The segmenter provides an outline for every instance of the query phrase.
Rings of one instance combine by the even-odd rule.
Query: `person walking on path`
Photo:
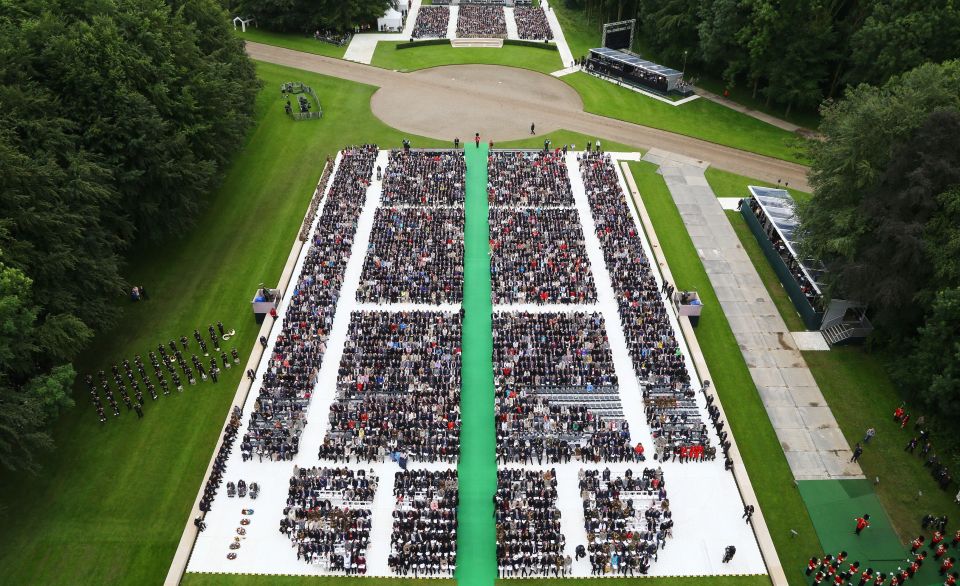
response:
[[[869,444],[872,439],[876,434],[875,428],[871,427],[866,430],[865,435],[863,441],[864,444]]]
[[[869,524],[870,514],[864,514],[863,516],[856,518],[856,523],[855,534],[859,536],[863,530],[870,526],[870,522]]]
[[[480,139],[480,133],[478,132],[476,133],[475,134],[475,144],[477,149],[479,149]]]
[[[852,457],[850,461],[854,463],[858,462],[863,452],[863,449],[860,443],[857,443],[853,451]]]
[[[729,563],[733,558],[736,552],[735,546],[730,545],[725,548],[724,556],[721,563]]]
[[[535,135],[535,123],[531,123],[530,132],[531,135]]]

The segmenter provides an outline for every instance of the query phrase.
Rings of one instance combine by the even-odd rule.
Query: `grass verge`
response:
[[[790,584],[807,584],[803,572],[809,554],[820,550],[820,544],[779,442],[714,291],[667,187],[654,164],[633,161],[629,165],[679,290],[697,290],[706,308],[697,328],[697,338],[713,377],[713,382],[723,404],[772,537]],[[790,530],[798,532],[796,537],[791,536]]]
[[[245,40],[319,55],[342,59],[348,45],[338,46],[317,40],[305,34],[272,32],[264,29],[248,28],[246,32],[236,31],[238,37]]]
[[[748,186],[750,185],[777,188],[786,188],[795,201],[802,203],[808,201],[813,197],[810,193],[780,185],[751,178],[710,167],[705,172],[708,182],[717,197],[736,197],[741,198],[749,195]]]
[[[943,492],[933,480],[918,448],[913,456],[903,449],[915,434],[914,423],[921,413],[914,411],[912,420],[903,431],[893,420],[892,413],[903,399],[889,378],[884,355],[869,352],[862,346],[835,347],[828,352],[804,352],[803,356],[834,415],[848,443],[852,446],[863,440],[866,428],[875,427],[877,434],[866,446],[859,463],[867,479],[879,478],[879,484],[874,487],[902,543],[907,543],[921,533],[920,521],[923,515],[930,513],[938,516],[946,514],[953,520],[960,516],[960,508],[953,500],[953,492]],[[947,530],[954,531],[957,527],[953,521]],[[937,447],[937,434],[931,442]]]
[[[429,45],[396,50],[397,41],[380,41],[377,45],[371,64],[378,67],[405,72],[445,65],[478,64],[500,65],[528,69],[548,74],[563,68],[558,52],[537,47],[528,47],[516,45],[505,45],[501,48],[480,48],[476,47],[454,48],[448,45]]]
[[[581,95],[587,112],[693,137],[723,145],[802,164],[807,163],[800,153],[801,140],[793,134],[705,99],[699,99],[680,106],[667,104],[584,73],[580,72],[559,78],[574,88]]]

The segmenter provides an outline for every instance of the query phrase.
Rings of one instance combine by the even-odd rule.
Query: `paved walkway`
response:
[[[695,92],[702,97],[731,109],[790,132],[800,132],[813,134],[813,131],[771,115],[755,110],[729,99],[699,87],[695,87]]]
[[[561,60],[564,66],[571,66],[574,61],[574,57],[567,43],[561,26],[555,14],[550,6],[549,0],[541,0],[541,5],[544,10],[554,36],[554,41],[560,54]]]
[[[580,100],[557,102],[542,99],[542,92],[511,91],[513,86],[534,81],[541,87],[549,80],[568,86],[556,78],[522,69],[487,65],[448,66],[423,70],[450,74],[445,76],[415,72],[406,74],[346,61],[247,41],[246,50],[253,59],[382,87],[375,95],[372,107],[375,115],[385,120],[396,110],[396,103],[406,104],[403,119],[419,118],[423,122],[415,127],[408,123],[400,130],[447,140],[454,136],[471,136],[476,130],[483,130],[485,137],[500,141],[528,138],[530,121],[536,121],[538,129],[559,128],[644,149],[657,147],[685,155],[731,172],[771,182],[782,179],[801,190],[808,190],[807,168],[801,165],[670,132],[584,112]],[[392,90],[417,97],[399,102],[386,100],[378,110],[376,97]],[[463,76],[459,72],[473,72],[481,69],[493,72],[502,82],[490,84],[487,78]],[[423,116],[423,110],[429,110],[429,116]]]
[[[344,54],[345,60],[366,64],[371,64],[378,42],[383,41],[410,41],[422,0],[413,0],[402,32],[398,33],[364,33],[354,35]]]
[[[834,417],[785,324],[779,314],[704,175],[706,165],[653,148],[643,159],[658,165],[709,277],[739,345],[796,480],[863,478],[862,472],[857,464],[850,463],[851,451]]]

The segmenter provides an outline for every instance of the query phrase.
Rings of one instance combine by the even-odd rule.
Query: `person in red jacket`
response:
[[[873,569],[868,567],[860,576],[860,580],[858,586],[865,586],[872,577],[873,573]]]
[[[955,560],[953,557],[949,557],[942,563],[939,571],[940,575],[945,575],[953,568]]]
[[[946,553],[947,549],[947,548],[946,544],[942,543],[936,548],[936,549],[934,553],[935,559],[939,559]]]
[[[882,573],[878,573],[874,581],[873,585],[876,586],[883,586],[886,581],[886,574]]]
[[[819,560],[815,557],[811,557],[808,562],[808,566],[806,571],[806,575],[809,576],[814,572],[819,564]]]
[[[932,542],[931,542],[934,546],[938,545],[943,541],[944,537],[944,535],[939,531],[935,531],[932,537]]]
[[[859,536],[863,530],[871,524],[869,523],[870,515],[865,513],[863,516],[856,518],[855,534]]]
[[[911,553],[916,553],[923,545],[925,541],[925,536],[920,536],[912,542],[911,547]]]
[[[944,582],[944,586],[956,586],[958,578],[960,578],[959,574],[955,572],[946,578],[948,579]]]

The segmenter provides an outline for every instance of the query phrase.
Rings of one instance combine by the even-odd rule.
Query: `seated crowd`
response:
[[[445,38],[447,35],[450,12],[449,8],[445,6],[421,6],[419,10],[412,34],[412,38],[434,37]]]
[[[574,206],[574,200],[567,169],[562,156],[558,152],[528,151],[492,151],[488,158],[488,197],[490,206]]]
[[[402,205],[443,206],[462,206],[464,202],[465,160],[462,151],[437,152],[403,149],[405,150],[391,150],[383,179],[382,202],[384,206]]]
[[[301,276],[294,289],[266,369],[244,441],[261,459],[291,460],[299,448],[299,437],[306,422],[305,414],[325,350],[357,225],[378,150],[375,145],[364,146],[345,149],[333,183],[327,196],[305,259]]]
[[[534,471],[515,469],[499,469],[497,473],[498,481],[494,501],[494,512],[496,524],[496,546],[499,577],[545,576],[551,573],[555,576],[565,576],[573,565],[569,555],[564,556],[565,537],[561,531],[560,520],[561,515],[556,505],[557,497],[557,481],[554,471]]]
[[[491,277],[494,304],[529,303],[586,303],[596,301],[596,291],[578,214],[575,209],[560,209],[554,208],[517,210],[494,208],[490,210]]]
[[[461,317],[457,313],[420,311],[404,312],[363,311],[353,313],[338,373],[336,399],[330,407],[328,433],[319,451],[319,458],[336,461],[383,461],[389,454],[401,453],[416,461],[455,461],[459,452],[460,400]]]
[[[514,7],[514,15],[518,31],[518,34],[521,39],[532,40],[548,40],[553,39],[553,34],[545,13],[541,7],[518,7]]]
[[[656,560],[659,549],[663,548],[667,539],[672,537],[673,522],[666,494],[662,470],[646,468],[637,476],[628,468],[622,476],[612,476],[610,470],[579,470],[579,486],[583,502],[584,522],[587,533],[589,558],[593,575],[612,575],[631,576],[648,573],[651,558]]]
[[[463,258],[464,208],[379,208],[376,213],[357,295],[359,301],[384,303],[388,302],[457,303],[463,300]]]
[[[816,310],[821,311],[823,306],[823,300],[821,295],[807,277],[800,264],[780,235],[774,228],[772,223],[760,205],[753,196],[748,199],[750,208],[763,228],[773,247],[777,252],[790,272],[799,287],[809,302]]]
[[[394,495],[396,503],[388,564],[392,571],[403,576],[452,576],[456,567],[458,486],[457,471],[452,469],[433,471],[419,469],[397,472],[395,476]]]
[[[603,319],[599,313],[550,313],[496,312],[493,318],[493,354],[496,397],[497,455],[501,462],[542,463],[544,456],[548,462],[569,462],[572,457],[585,461],[628,461],[643,458],[642,446],[631,446],[627,422],[621,417],[600,417],[584,404],[587,395],[610,394],[619,402],[616,377]],[[549,400],[546,395],[563,397],[565,391],[574,391],[568,400]]]
[[[636,374],[643,388],[645,410],[660,456],[688,451],[683,448],[709,445],[706,426],[701,419],[682,352],[669,321],[666,307],[648,258],[643,250],[642,241],[609,157],[597,152],[580,155],[580,166],[597,233],[618,302],[618,308]]]
[[[295,469],[290,481],[287,502],[279,528],[281,533],[287,536],[297,550],[297,558],[331,571],[362,575],[366,573],[366,552],[370,536],[371,506],[377,483],[377,477],[345,468],[329,469],[323,468]]]
[[[465,5],[461,3],[458,10],[457,37],[466,38],[506,38],[507,32],[505,14],[502,5]]]

